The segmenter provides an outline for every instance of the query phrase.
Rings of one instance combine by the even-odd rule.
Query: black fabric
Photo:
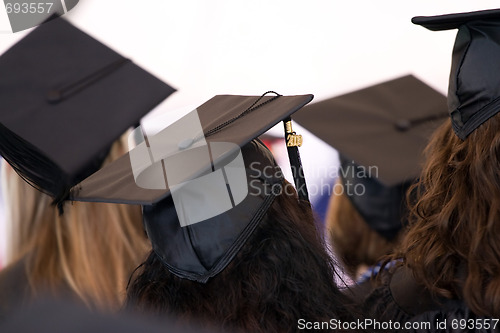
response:
[[[419,176],[423,159],[422,153],[433,131],[447,119],[446,97],[411,75],[407,75],[359,90],[308,105],[293,115],[293,119],[326,143],[338,150],[340,154],[367,168],[373,166],[378,169],[378,181],[387,186],[392,186],[414,180]]]
[[[354,303],[354,307],[359,307],[366,317],[382,321],[386,321],[390,320],[400,322],[405,322],[411,319],[415,314],[410,313],[405,309],[395,302],[390,286],[392,274],[386,271],[384,271],[379,273],[378,279],[380,279],[378,284],[373,284],[369,285],[370,289],[368,291],[365,284],[363,291],[365,293],[361,293],[355,288],[349,293]]]
[[[204,284],[227,266],[250,237],[257,226],[264,219],[275,198],[283,192],[284,178],[270,151],[256,138],[281,121],[287,118],[312,100],[313,95],[281,96],[270,96],[266,94],[259,96],[218,95],[162,130],[154,137],[147,137],[142,133],[144,140],[126,155],[101,169],[73,188],[71,194],[72,200],[142,204],[145,229],[152,242],[154,251],[170,272],[180,277]],[[146,157],[135,164],[134,156]],[[160,147],[153,153],[156,143]]]
[[[51,298],[66,299],[78,304],[83,305],[81,298],[63,281],[62,281],[52,289],[51,287],[42,284],[38,285],[36,293],[34,293],[30,285],[27,269],[27,259],[24,257],[20,259],[0,270],[0,323],[7,321],[17,310],[29,306],[39,295],[51,295]],[[0,332],[5,332],[0,329]]]
[[[172,197],[168,196],[156,204],[143,207],[144,226],[153,245],[153,249],[168,269],[177,276],[202,283],[206,283],[209,279],[223,270],[231,261],[251,235],[253,231],[262,220],[277,194],[275,186],[282,184],[283,180],[280,176],[281,172],[269,150],[259,141],[253,140],[241,149],[246,168],[249,193],[243,201],[228,211],[209,219],[191,225],[181,226]]]
[[[437,31],[447,30],[452,29],[456,29],[468,22],[484,20],[500,19],[500,10],[496,9],[487,9],[489,10],[484,10],[472,12],[458,13],[441,15],[429,16],[417,16],[412,18],[412,23],[424,26],[425,27],[430,30]]]
[[[500,64],[498,60],[500,56],[500,10],[483,11],[427,17],[416,17],[412,19],[413,23],[422,25],[432,30],[444,30],[458,28],[458,32],[453,50],[451,71],[450,75],[448,95],[448,106],[453,128],[458,137],[463,140],[479,126],[500,111]]]
[[[497,332],[491,329],[483,330],[453,330],[451,324],[453,320],[482,318],[475,315],[462,300],[454,299],[434,298],[426,288],[418,284],[409,269],[401,265],[394,270],[380,272],[379,283],[372,285],[370,290],[364,286],[359,291],[356,287],[351,291],[345,292],[354,300],[354,306],[359,307],[368,318],[386,322],[390,321],[404,324],[413,322],[417,323],[429,322],[431,325],[430,329],[425,328],[390,331],[399,332]],[[440,329],[435,325],[438,318],[440,321],[447,320],[446,329]]]
[[[20,306],[28,304],[30,299],[30,291],[28,279],[26,273],[25,260],[18,260],[18,261],[4,268],[0,272],[0,323],[6,320],[10,315],[13,310]]]
[[[434,332],[447,333],[472,332],[479,333],[492,333],[500,331],[500,322],[491,318],[489,318],[475,315],[463,302],[453,302],[443,307],[443,309],[433,311],[429,311],[414,317],[409,320],[409,322],[416,323],[421,327],[417,328],[413,328],[407,331],[409,332],[428,333],[436,333]],[[429,328],[422,327],[420,323],[428,323],[430,324]]]
[[[185,321],[180,322],[174,318],[160,318],[145,316],[138,316],[132,313],[122,312],[116,314],[102,313],[88,309],[82,304],[75,303],[70,299],[58,299],[45,295],[41,295],[31,304],[17,308],[4,322],[0,322],[0,332],[5,333],[116,333],[163,333],[167,332],[174,333],[196,333],[223,332],[222,329],[213,328],[209,329],[203,327],[194,320],[189,322]]]
[[[374,230],[387,240],[393,240],[399,232],[406,224],[408,211],[405,204],[406,200],[406,192],[412,183],[408,182],[391,186],[386,186],[381,183],[375,178],[367,174],[365,169],[357,165],[350,160],[340,156],[341,166],[343,171],[340,176],[345,194],[366,223]]]
[[[241,147],[264,133],[282,120],[287,118],[312,100],[312,95],[282,96],[276,97],[266,96],[262,98],[257,96],[218,95],[199,106],[196,110],[204,133],[211,133],[214,129],[236,117],[253,105],[257,99],[261,99],[261,106],[230,123],[221,130],[216,131],[205,139],[207,144],[216,143],[233,143],[237,146]],[[121,158],[99,170],[71,189],[70,199],[77,201],[106,202],[148,205],[153,204],[168,196],[170,192],[169,188],[159,190],[139,187],[135,182],[130,161],[130,152]],[[198,174],[202,174],[209,169],[210,165],[199,165]],[[185,138],[179,138],[180,143]]]
[[[61,17],[41,25],[0,56],[0,153],[22,177],[34,186],[52,196],[59,202],[67,198],[70,188],[97,170],[101,165],[112,143],[130,127],[138,123],[144,115],[172,93],[174,89],[122,56],[75,27]]]
[[[426,289],[424,286],[418,284],[414,278],[411,270],[403,266],[396,269],[391,278],[389,288],[394,300],[403,311],[413,316],[423,312],[437,310],[446,304],[453,301],[445,299],[434,299]]]

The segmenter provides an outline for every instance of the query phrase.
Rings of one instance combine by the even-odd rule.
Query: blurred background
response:
[[[366,87],[407,74],[412,74],[442,93],[446,93],[452,48],[456,31],[431,32],[410,22],[411,17],[419,15],[433,15],[493,8],[499,6],[496,0],[429,0],[409,1],[391,0],[375,1],[279,0],[273,1],[185,0],[181,1],[161,0],[80,0],[77,6],[64,17],[90,35],[128,57],[178,90],[143,120],[143,126],[155,126],[159,120],[182,110],[188,111],[217,94],[260,95],[270,89],[284,95],[313,93],[317,101]],[[296,125],[295,130],[305,138],[301,153],[312,201],[320,217],[324,213],[326,188],[333,185],[338,163],[335,151]],[[6,12],[0,7],[0,55],[30,31],[10,32]],[[286,151],[282,144],[272,144],[277,140],[269,140],[280,162],[286,170]],[[0,268],[3,254],[5,216],[1,211],[0,216]],[[280,124],[271,134],[282,137],[282,128]]]

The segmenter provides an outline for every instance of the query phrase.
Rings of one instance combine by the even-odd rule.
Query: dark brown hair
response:
[[[140,311],[164,315],[169,314],[177,318],[184,319],[197,318],[204,324],[221,326],[229,330],[243,329],[249,332],[288,332],[297,330],[298,320],[302,318],[308,321],[329,321],[333,318],[351,319],[350,311],[346,310],[344,298],[334,283],[334,266],[315,227],[310,207],[300,203],[296,195],[288,195],[285,190],[273,203],[267,214],[268,218],[263,219],[251,237],[226,269],[204,284],[182,279],[170,273],[155,254],[151,254],[128,289],[127,305]]]
[[[412,189],[417,195],[418,201],[411,207],[412,217],[412,226],[403,242],[402,251],[398,253],[413,271],[417,281],[421,282],[435,295],[450,298],[463,298],[467,304],[476,314],[496,317],[500,317],[500,114],[497,114],[479,127],[463,141],[455,135],[449,122],[442,126],[434,135],[426,150],[427,158],[420,181]]]

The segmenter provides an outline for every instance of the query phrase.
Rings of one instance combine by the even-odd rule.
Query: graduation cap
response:
[[[130,127],[138,124],[141,117],[170,95],[175,90],[126,58],[99,42],[61,18],[56,18],[41,25],[0,56],[0,155],[31,185],[55,198],[55,203],[59,204],[68,197],[70,188],[100,168],[113,142]]]
[[[301,140],[292,130],[290,116],[313,99],[313,95],[283,96],[276,94],[269,97],[267,93],[261,96],[217,95],[155,135],[150,135],[141,130],[136,130],[132,136],[137,145],[125,155],[104,167],[73,188],[71,192],[71,200],[138,204],[142,204],[145,228],[156,253],[170,272],[180,277],[203,283],[223,270],[235,256],[251,235],[253,231],[264,218],[275,197],[281,193],[284,184],[282,174],[271,153],[257,138],[280,121],[284,120],[288,146],[296,149]],[[300,179],[302,174],[298,150],[289,150],[293,169],[298,169],[296,182],[299,186],[299,193],[306,200],[305,183]]]
[[[500,9],[471,12],[427,17],[413,17],[412,22],[434,31],[454,29],[458,29],[458,31],[453,50],[448,95],[448,107],[453,128],[458,137],[463,140],[484,122],[500,111],[500,64],[498,60],[500,56]]]
[[[401,228],[402,212],[401,206],[407,186],[418,177],[421,169],[422,153],[432,132],[440,125],[447,116],[446,107],[446,98],[413,76],[408,75],[363,89],[309,105],[295,115],[294,119],[312,133],[338,150],[341,157],[341,167],[339,172],[344,186],[344,192],[370,227],[388,239],[392,239]]]

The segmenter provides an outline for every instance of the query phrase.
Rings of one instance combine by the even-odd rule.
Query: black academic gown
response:
[[[0,272],[0,321],[3,321],[8,315],[12,311],[19,306],[26,304],[29,298],[30,293],[29,288],[29,282],[26,273],[24,260],[20,260],[2,269]]]
[[[458,301],[454,302],[451,302],[439,310],[425,312],[417,316],[414,317],[409,321],[418,323],[419,328],[409,330],[410,333],[416,332],[421,333],[448,332],[452,333],[461,332],[491,333],[500,331],[500,321],[482,317],[475,315],[463,302]],[[422,323],[429,323],[429,327],[422,327]]]
[[[2,321],[12,313],[16,311],[20,308],[31,304],[38,297],[43,298],[48,297],[52,299],[59,299],[79,303],[81,302],[75,293],[71,290],[67,284],[63,282],[58,285],[57,292],[37,286],[37,291],[35,296],[31,289],[26,269],[26,259],[21,259],[0,270],[0,321]]]
[[[354,302],[359,305],[367,317],[383,322],[400,322],[403,328],[406,323],[416,323],[408,328],[397,332],[474,332],[485,333],[500,331],[500,322],[494,330],[492,321],[489,328],[484,327],[485,319],[475,315],[462,300],[434,299],[424,287],[417,284],[410,270],[404,267],[400,267],[390,273],[383,273],[380,285],[370,291],[363,288],[363,294],[360,290],[355,288],[353,294]],[[469,327],[463,323],[470,323]],[[474,321],[474,325],[470,324]],[[478,325],[481,321],[482,325]]]

